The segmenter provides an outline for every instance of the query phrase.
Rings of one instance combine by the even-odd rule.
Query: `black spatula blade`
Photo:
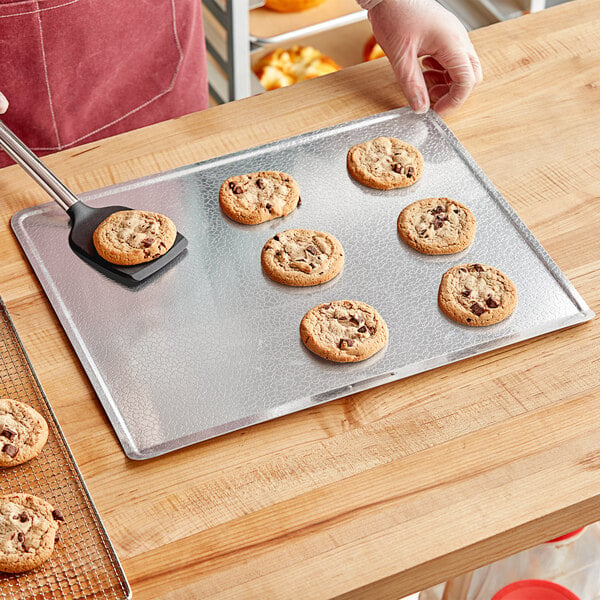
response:
[[[130,286],[138,285],[170,263],[185,250],[189,241],[178,232],[172,247],[163,255],[151,261],[137,265],[123,266],[111,263],[102,258],[97,252],[93,243],[93,234],[98,225],[112,213],[124,210],[133,210],[127,207],[119,206],[112,206],[97,208],[90,207],[79,200],[66,211],[71,219],[71,229],[69,237],[70,246],[75,253],[92,266],[115,281]]]
[[[111,263],[99,256],[93,244],[93,233],[100,223],[112,213],[123,210],[131,210],[126,207],[114,206],[99,208],[92,208],[81,202],[5,124],[0,121],[0,147],[10,155],[67,213],[71,219],[70,245],[73,251],[92,266],[114,280],[129,286],[138,285],[170,263],[186,249],[187,239],[178,232],[174,243],[167,253],[149,262],[131,266],[122,266]]]

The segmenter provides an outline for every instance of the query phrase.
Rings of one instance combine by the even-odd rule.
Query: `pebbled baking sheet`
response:
[[[24,210],[12,217],[12,226],[81,361],[129,458],[150,458],[221,434],[593,318],[591,310],[449,129],[433,112],[417,116],[408,109],[400,109],[81,195],[91,205],[119,204],[167,213],[190,242],[186,253],[165,271],[137,289],[125,288],[95,271],[69,251],[67,216],[52,203]],[[305,350],[297,332],[301,318],[311,306],[336,299],[357,299],[373,305],[388,323],[391,337],[387,348],[363,363],[335,365]],[[519,290],[519,305],[511,318],[490,327],[470,328],[456,324],[443,315],[436,304],[440,277],[450,266],[463,262],[480,262],[497,266],[512,278]],[[324,285],[308,288],[291,288],[271,282],[261,271],[260,252],[266,240],[280,230],[299,227],[329,231],[338,237],[345,248],[346,264],[340,276]],[[397,214],[410,202],[430,196],[450,196],[470,206],[479,227],[472,246],[457,255],[425,256],[407,247],[397,236]],[[218,191],[222,181],[232,175],[259,170],[280,170],[293,174],[301,187],[302,205],[287,217],[256,226],[242,226],[224,217],[218,205]],[[346,172],[346,152],[351,145],[381,135],[399,137],[420,148],[426,163],[422,179],[410,188],[388,191],[373,190],[357,183]]]

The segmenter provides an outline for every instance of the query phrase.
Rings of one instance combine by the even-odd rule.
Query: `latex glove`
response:
[[[389,59],[402,89],[414,111],[418,113],[426,112],[431,105],[438,113],[445,113],[462,105],[473,89],[482,79],[481,65],[466,30],[457,17],[433,0],[358,0],[359,4],[368,10],[368,14],[375,37]],[[424,57],[421,66],[420,57]]]
[[[7,111],[9,104],[5,96],[0,92],[0,114],[4,114]]]

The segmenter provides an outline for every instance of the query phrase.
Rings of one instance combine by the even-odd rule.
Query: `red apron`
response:
[[[0,88],[10,103],[9,110],[0,118],[31,148],[41,154],[88,142],[206,108],[208,104],[205,45],[200,0],[195,0],[0,0]],[[12,162],[4,152],[0,151],[0,167]]]

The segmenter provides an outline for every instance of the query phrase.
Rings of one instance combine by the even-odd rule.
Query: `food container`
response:
[[[600,600],[600,522],[562,535],[524,551],[495,562],[474,571],[467,593],[461,600]],[[421,592],[419,600],[460,600],[449,595],[444,596],[445,583]]]
[[[549,581],[543,580],[524,580],[510,584],[502,589],[493,596],[492,600],[580,600],[576,595],[564,587]]]
[[[578,537],[582,534],[586,527],[582,527],[571,532],[564,534],[546,542],[548,544],[554,544],[558,548],[565,546],[571,543]]]

